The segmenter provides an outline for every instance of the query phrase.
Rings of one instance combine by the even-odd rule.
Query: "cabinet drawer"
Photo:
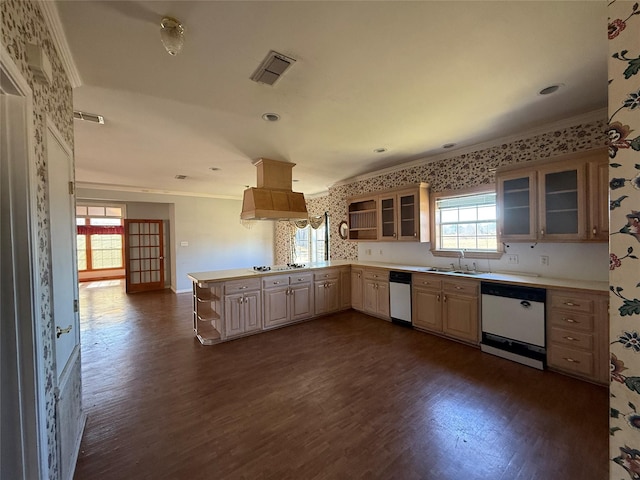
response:
[[[583,313],[592,313],[594,308],[592,299],[576,295],[575,296],[552,294],[551,297],[551,308],[556,309],[560,309],[573,311]]]
[[[336,268],[336,270],[326,270],[314,273],[314,280],[318,281],[319,280],[337,280],[339,276],[339,272]]]
[[[549,334],[549,342],[566,345],[572,348],[582,348],[588,350],[593,350],[593,335],[589,333],[572,331],[563,329],[556,327],[552,327]]]
[[[367,279],[371,280],[388,281],[389,279],[389,272],[384,270],[364,270],[364,278]]]
[[[566,347],[553,346],[548,352],[548,362],[549,366],[555,367],[566,371],[590,377],[594,377],[594,356],[591,352],[582,351]]]
[[[300,274],[290,275],[289,280],[290,278],[290,284],[292,285],[302,283],[309,283],[312,281],[313,275],[310,273],[302,273],[304,274]]]
[[[550,310],[548,318],[551,325],[574,331],[584,331],[593,332],[593,316],[558,310]]]
[[[248,290],[256,290],[260,289],[260,278],[253,278],[255,279],[238,280],[234,281],[226,282],[224,288],[225,294],[229,294],[241,292],[244,292]]]
[[[269,288],[285,286],[289,285],[289,275],[276,275],[274,276],[267,276],[262,279],[262,284],[263,288]]]
[[[445,293],[455,294],[459,294],[475,296],[478,294],[478,282],[469,282],[453,281],[445,280],[443,283],[443,289]]]
[[[442,280],[435,275],[413,274],[412,277],[412,284],[414,287],[418,287],[426,289],[441,290],[442,288]]]

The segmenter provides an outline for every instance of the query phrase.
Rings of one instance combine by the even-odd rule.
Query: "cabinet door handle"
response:
[[[544,228],[543,230],[542,228],[540,232],[541,236],[544,236],[545,234]]]
[[[462,290],[463,288],[464,287],[456,286],[455,285],[455,289],[458,290]]]
[[[416,237],[417,237],[417,232],[414,232],[413,236]]]
[[[247,286],[239,286],[238,288],[239,290],[246,289],[247,289]]]
[[[594,236],[598,235],[597,234],[597,227],[594,227],[592,230],[593,237]]]
[[[570,357],[563,357],[564,360],[571,363],[579,363],[581,362]]]
[[[446,303],[447,301],[447,297],[445,294],[443,297],[443,302]]]
[[[578,307],[581,305],[576,303],[575,303],[568,301],[570,302],[565,302],[563,303],[567,306],[571,306],[571,307],[575,306]]]
[[[437,302],[440,302],[440,295],[438,294],[436,298],[437,298]]]
[[[394,232],[393,235],[394,239],[397,235],[396,232]]]
[[[571,336],[564,336],[563,338],[570,341],[579,341],[578,339]]]
[[[569,323],[580,323],[580,322],[571,318],[563,318],[563,320]]]

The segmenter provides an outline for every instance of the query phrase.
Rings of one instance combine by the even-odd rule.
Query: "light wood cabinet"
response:
[[[347,200],[349,215],[349,239],[364,241],[412,241],[429,242],[429,210],[428,187],[424,182],[417,185],[381,191],[374,195],[354,197]]]
[[[300,273],[302,274],[267,277],[263,280],[264,308],[264,329],[273,328],[309,318],[313,315],[313,308],[312,274],[308,273]]]
[[[314,300],[315,306],[314,311],[316,315],[326,314],[339,310],[341,303],[340,289],[339,285],[340,273],[338,269],[327,269],[314,273]]]
[[[522,165],[512,165],[499,170],[496,174],[496,181],[499,242],[533,241],[580,242],[589,240],[600,241],[607,241],[608,207],[608,176],[606,151],[598,149],[591,151]]]
[[[423,184],[417,187],[395,192],[380,194],[378,198],[378,206],[379,210],[378,219],[378,240],[387,241],[416,241],[425,242],[429,241],[429,206],[427,186]]]
[[[193,326],[196,337],[203,345],[211,345],[224,340],[224,331],[222,319],[220,313],[222,310],[222,295],[223,287],[221,283],[199,283],[193,282]]]
[[[348,200],[348,211],[349,229],[348,240],[359,240],[372,241],[377,240],[378,229],[377,224],[377,208],[378,204],[376,196],[369,196],[365,197],[360,197]]]
[[[228,339],[256,331],[262,330],[262,311],[261,292],[258,290],[231,294],[224,296],[224,313],[225,337]]]
[[[478,293],[479,283],[473,280],[453,279],[442,280],[435,275],[423,274],[413,274],[412,279],[412,322],[414,327],[445,335],[460,340],[474,344],[479,344],[479,323],[478,306],[479,298]]]
[[[371,315],[390,320],[390,306],[389,283],[389,271],[378,269],[373,270],[367,269],[363,271],[364,282],[363,285],[363,311]]]
[[[340,303],[340,309],[345,310],[351,308],[351,268],[340,268],[340,278],[339,285],[341,302]]]
[[[538,172],[538,239],[548,241],[577,241],[586,239],[586,165],[581,162],[570,161],[572,162],[560,162],[541,168]]]
[[[442,281],[434,275],[426,275],[414,274],[412,277],[412,322],[414,327],[440,333],[443,331],[442,316]]]
[[[443,333],[452,337],[475,344],[479,343],[480,332],[479,331],[479,324],[478,305],[479,301],[478,290],[479,285],[477,281],[445,280],[443,284]]]
[[[609,162],[608,155],[601,155],[601,158],[595,158],[588,162],[589,200],[589,223],[588,232],[590,240],[603,241],[608,241],[609,237]]]
[[[351,308],[362,311],[364,307],[363,288],[363,269],[353,268],[351,270]]]
[[[608,384],[610,370],[608,348],[608,296],[604,294],[589,293],[564,290],[548,289],[547,294],[547,363],[550,368],[603,384]]]

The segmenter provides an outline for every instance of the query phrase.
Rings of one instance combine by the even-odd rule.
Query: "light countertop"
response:
[[[437,272],[429,271],[429,266],[417,266],[343,260],[335,260],[333,261],[311,263],[302,268],[277,270],[277,266],[266,272],[257,272],[250,268],[245,268],[204,272],[189,273],[188,277],[194,282],[201,283],[234,280],[272,275],[314,270],[324,268],[345,266],[377,268],[404,271],[414,273],[426,273],[451,277],[473,279],[473,280],[506,283],[518,285],[548,288],[556,288],[583,290],[598,292],[607,292],[609,288],[608,282],[573,279],[543,277],[513,272],[495,272],[479,273],[471,275],[448,272]]]

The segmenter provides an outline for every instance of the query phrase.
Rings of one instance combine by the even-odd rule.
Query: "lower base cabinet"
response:
[[[262,329],[262,312],[261,291],[255,291],[239,294],[225,295],[224,300],[224,306],[225,328],[226,338],[230,338],[252,332],[257,331]]]
[[[361,269],[351,268],[351,306],[353,309],[362,311],[364,307],[363,292],[363,270]]]
[[[338,269],[327,269],[314,273],[314,301],[315,305],[314,310],[315,315],[331,313],[339,310],[341,305],[340,284],[340,273]]]
[[[548,289],[547,294],[547,363],[549,368],[602,384],[608,384],[610,373],[608,317],[608,295],[553,289]]]
[[[370,270],[368,269],[363,271],[363,311],[371,315],[390,320],[390,302],[389,279],[389,271],[385,270]]]
[[[477,345],[479,341],[479,282],[471,280],[453,279],[442,280],[434,275],[414,274],[412,278],[412,322],[415,327],[446,335],[453,338]]]
[[[262,282],[264,298],[264,328],[267,329],[284,325],[311,317],[313,313],[312,273],[301,273],[299,274],[271,276],[264,277]]]

